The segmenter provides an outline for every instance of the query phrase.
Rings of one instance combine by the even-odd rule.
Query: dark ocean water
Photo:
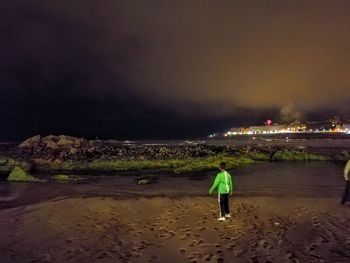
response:
[[[158,145],[194,145],[198,144],[221,145],[235,145],[239,146],[254,145],[283,146],[304,147],[312,147],[317,148],[321,147],[332,148],[350,148],[350,134],[294,134],[284,135],[278,134],[280,135],[258,136],[234,136],[230,138],[218,139],[208,139],[186,140],[147,140],[127,141],[107,140],[112,143],[131,144]]]

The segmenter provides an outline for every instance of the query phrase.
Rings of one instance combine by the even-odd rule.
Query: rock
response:
[[[137,178],[139,186],[140,185],[145,185],[153,183],[154,183],[159,179],[155,176],[151,175],[147,175]]]
[[[12,170],[10,174],[7,179],[7,181],[16,182],[40,182],[43,181],[39,179],[29,175],[21,168],[17,166],[15,166]]]
[[[64,135],[59,135],[61,136],[58,136],[57,146],[68,149],[73,148],[80,147],[83,141],[84,140],[73,137]]]
[[[20,148],[33,148],[35,147],[40,143],[41,137],[40,135],[37,135],[32,137],[28,139],[27,139],[20,144],[19,147]]]
[[[55,150],[59,148],[57,144],[58,140],[58,137],[56,136],[51,135],[44,137],[41,141],[41,142],[45,148]]]
[[[33,162],[34,166],[42,166],[50,164],[50,161],[42,158],[36,158],[38,159],[34,159]]]
[[[76,149],[75,148],[81,147],[81,145],[86,141],[83,139],[81,139],[70,136],[64,135],[54,136],[56,135],[50,135],[41,139],[40,144],[40,145],[42,149],[38,149],[42,152],[46,149],[63,151],[68,150],[70,154],[74,154],[76,153]]]
[[[350,159],[350,155],[349,152],[348,152],[344,150],[345,151],[342,151],[336,154],[334,158],[335,160],[340,161],[346,161]]]
[[[145,185],[150,184],[154,181],[147,179],[140,179],[142,180],[138,180],[138,184],[141,185]]]
[[[69,151],[70,156],[71,155],[75,155],[77,153],[77,149],[75,148],[71,148]]]
[[[51,179],[59,181],[79,181],[84,179],[82,177],[78,177],[73,175],[66,175],[61,174],[57,175],[53,175],[51,178]]]
[[[64,181],[68,181],[73,180],[67,175],[55,175],[51,177],[53,180]]]

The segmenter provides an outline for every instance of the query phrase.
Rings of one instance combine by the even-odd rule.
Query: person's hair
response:
[[[222,170],[226,169],[226,163],[225,162],[221,162],[220,165],[220,169],[224,169]]]

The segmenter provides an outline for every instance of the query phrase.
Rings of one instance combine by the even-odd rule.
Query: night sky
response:
[[[0,140],[19,140],[37,134],[66,134],[91,138],[138,139],[159,139],[196,138],[235,126],[261,124],[268,118],[279,121],[286,115],[306,120],[327,119],[333,115],[339,115],[343,118],[350,119],[350,5],[350,1],[325,0],[225,1],[176,0],[172,1],[62,0],[58,1],[42,0],[3,0],[0,9]]]

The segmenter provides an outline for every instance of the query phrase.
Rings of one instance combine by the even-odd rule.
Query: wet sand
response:
[[[139,187],[133,177],[103,178],[83,184],[69,183],[39,184],[1,184],[0,237],[1,262],[182,262],[335,262],[350,262],[350,203],[344,206],[339,204],[343,183],[341,175],[342,167],[331,163],[321,163],[294,164],[288,163],[255,165],[233,171],[236,185],[236,190],[230,201],[232,217],[224,222],[217,222],[218,208],[216,195],[208,196],[207,191],[215,173],[186,178],[166,177],[162,178],[155,184]]]

